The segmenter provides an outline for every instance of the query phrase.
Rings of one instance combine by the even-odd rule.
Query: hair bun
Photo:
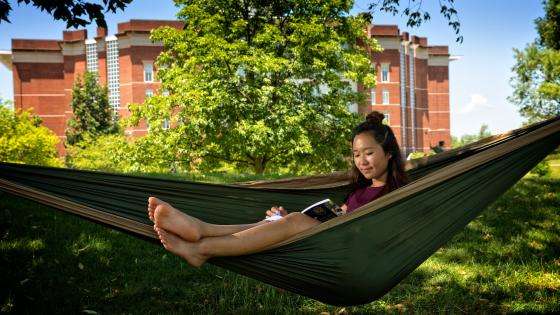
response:
[[[366,121],[373,124],[377,125],[381,125],[385,117],[384,114],[381,113],[377,111],[371,111],[366,117]]]

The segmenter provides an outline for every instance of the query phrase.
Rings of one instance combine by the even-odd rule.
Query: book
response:
[[[309,206],[303,210],[301,212],[321,222],[324,222],[333,218],[341,215],[344,213],[341,207],[336,204],[329,199],[324,199]],[[283,217],[278,214],[275,214],[264,219],[267,221],[274,221]]]

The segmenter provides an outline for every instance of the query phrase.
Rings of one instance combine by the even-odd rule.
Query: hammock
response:
[[[330,220],[259,253],[244,256],[212,258],[210,263],[296,293],[333,305],[354,305],[367,303],[381,297],[404,278],[547,155],[560,145],[560,117],[548,121],[489,138],[465,147],[411,162],[408,172],[415,181],[349,214]],[[232,224],[245,223],[262,219],[266,208],[280,204],[291,210],[301,209],[325,196],[340,202],[349,189],[348,174],[341,173],[265,182],[253,182],[236,185],[219,185],[25,165],[0,163],[0,189],[156,241],[156,236],[146,215],[146,201],[149,195],[156,195],[199,219],[218,224]]]

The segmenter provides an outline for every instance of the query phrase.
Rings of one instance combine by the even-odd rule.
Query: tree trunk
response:
[[[266,166],[266,163],[263,157],[259,157],[254,160],[254,166],[255,174],[263,174],[264,171]]]

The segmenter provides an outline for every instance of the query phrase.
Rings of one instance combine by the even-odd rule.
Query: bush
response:
[[[7,107],[8,102],[0,103],[0,161],[5,162],[29,164],[60,167],[62,164],[58,158],[56,146],[59,142],[58,137],[49,129],[41,125],[41,121],[39,117],[32,115],[30,110],[25,111],[19,110],[13,111]]]
[[[109,172],[126,172],[128,167],[128,155],[130,144],[123,134],[104,135],[94,138],[86,134],[80,143],[67,147],[65,159],[66,167],[89,170],[95,170]]]

